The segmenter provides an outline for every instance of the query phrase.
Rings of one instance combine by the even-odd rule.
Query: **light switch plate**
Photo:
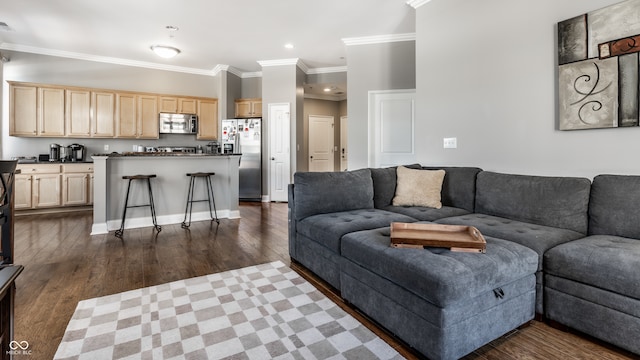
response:
[[[443,147],[446,148],[457,148],[457,138],[453,137],[454,138],[443,138]]]
[[[104,151],[109,151],[109,146],[110,145],[106,144],[104,146]]]

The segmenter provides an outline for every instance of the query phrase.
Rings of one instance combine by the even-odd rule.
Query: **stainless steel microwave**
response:
[[[197,115],[191,114],[182,114],[164,113],[160,113],[159,118],[159,132],[166,134],[170,133],[187,134],[193,134],[197,133]]]

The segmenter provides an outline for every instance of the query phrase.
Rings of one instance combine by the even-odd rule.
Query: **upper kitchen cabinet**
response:
[[[198,129],[196,138],[199,140],[217,140],[218,136],[218,104],[217,100],[198,100],[197,103],[198,113],[197,111],[198,119]]]
[[[52,137],[65,136],[64,106],[65,102],[65,96],[64,89],[58,88],[54,88],[38,87],[38,94],[37,108],[38,116],[38,127],[37,132],[39,136]]]
[[[10,84],[10,126],[9,133],[13,136],[37,136],[37,124],[38,120],[37,115],[37,88],[33,86],[26,86]]]
[[[116,96],[116,138],[123,138],[154,139],[159,138],[158,107],[158,96],[144,95],[132,93],[118,93]]]
[[[111,92],[93,91],[91,93],[92,115],[91,123],[92,135],[94,137],[114,137],[115,133],[115,93]]]
[[[32,136],[55,137],[64,136],[65,131],[64,116],[64,106],[65,98],[64,89],[58,88],[40,87],[33,85],[10,83],[10,119],[9,134],[12,136]]]
[[[88,90],[74,90],[66,89],[65,112],[66,124],[67,132],[67,136],[72,137],[91,137],[91,92]]]
[[[197,101],[192,98],[187,98],[171,97],[162,96],[160,99],[160,112],[171,113],[194,114],[198,113],[197,112]]]
[[[243,118],[262,117],[262,98],[254,98],[252,99],[235,99],[235,114],[236,118]]]
[[[67,89],[65,101],[66,133],[66,137],[114,137],[114,122],[115,94],[111,92],[92,91],[88,89]]]

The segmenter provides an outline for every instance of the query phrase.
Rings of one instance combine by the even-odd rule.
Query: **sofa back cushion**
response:
[[[588,229],[588,207],[591,182],[587,178],[565,177],[553,177],[518,175],[505,174],[483,171],[477,175],[475,212],[541,225],[567,229],[586,234]]]
[[[372,168],[370,169],[374,190],[374,208],[382,208],[390,206],[395,195],[397,183],[397,167],[378,168]],[[407,168],[414,169],[421,169],[421,164],[412,164],[410,165],[403,165]]]
[[[294,174],[294,187],[295,217],[298,221],[313,215],[361,209],[373,209],[373,183],[370,170],[366,169],[345,172],[299,172]]]
[[[612,235],[630,238],[640,239],[640,211],[638,210],[640,206],[640,176],[612,175],[597,175],[593,181],[589,206],[589,234],[598,235]]]
[[[483,170],[476,167],[422,167],[426,170],[436,170],[440,169],[445,170],[445,175],[442,188],[442,205],[464,209],[470,212],[474,212],[475,203],[476,181],[477,174]]]

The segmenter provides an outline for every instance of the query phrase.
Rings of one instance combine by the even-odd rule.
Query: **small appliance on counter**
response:
[[[50,162],[55,162],[60,161],[61,151],[61,146],[58,144],[51,143],[53,144],[50,144],[49,159]]]
[[[165,152],[180,153],[195,154],[196,152],[196,147],[192,146],[159,146],[158,148],[157,146],[158,152]]]
[[[68,146],[70,153],[70,160],[73,162],[80,162],[84,161],[85,153],[85,149],[84,145],[78,144],[72,144]]]
[[[206,144],[206,152],[209,154],[219,154],[220,152],[220,144],[216,141],[212,141]]]
[[[60,149],[58,161],[63,162],[67,162],[71,160],[71,151],[70,147],[66,146],[68,147],[61,146]]]

